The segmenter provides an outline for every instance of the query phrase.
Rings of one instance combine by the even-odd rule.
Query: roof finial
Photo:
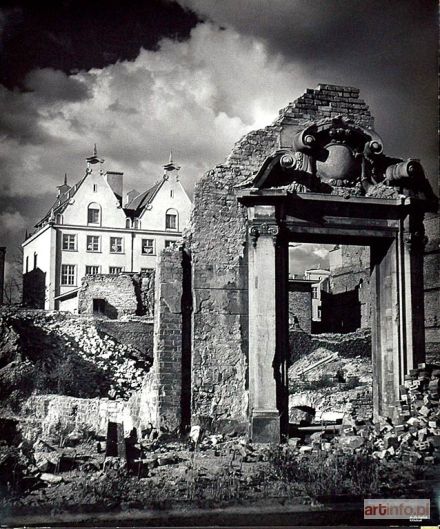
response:
[[[64,184],[66,187],[67,183],[67,173],[65,173],[64,178]]]
[[[94,147],[93,154],[94,157],[97,157],[97,148],[96,143],[94,143]]]
[[[173,162],[173,153],[172,149],[170,149],[169,162],[169,164],[172,164]]]

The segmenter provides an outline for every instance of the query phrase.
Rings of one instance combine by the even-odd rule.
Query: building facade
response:
[[[328,270],[318,268],[316,269],[309,269],[305,271],[305,279],[313,282],[312,287],[312,322],[321,322],[321,311],[322,303],[321,298],[322,296],[321,291],[329,292],[330,288],[329,278],[330,276],[330,271]]]
[[[107,274],[116,275],[126,272],[144,272],[155,268],[157,256],[164,248],[177,244],[190,217],[191,202],[178,177],[179,167],[170,160],[164,167],[164,174],[153,187],[142,193],[132,190],[123,197],[123,172],[103,171],[104,160],[98,157],[95,149],[94,154],[87,159],[87,167],[84,177],[71,188],[66,182],[58,188],[58,197],[50,210],[36,226],[37,230],[23,242],[24,301],[26,305],[42,308],[76,311],[77,303],[77,293],[81,285],[81,279],[88,275]]]

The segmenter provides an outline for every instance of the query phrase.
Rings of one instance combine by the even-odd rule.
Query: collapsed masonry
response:
[[[289,360],[288,283],[288,245],[290,241],[364,245],[370,247],[372,298],[373,396],[375,418],[399,416],[399,388],[407,371],[424,361],[423,308],[423,286],[420,282],[423,265],[423,218],[425,210],[436,210],[436,199],[417,160],[404,161],[384,155],[381,138],[372,130],[373,119],[357,88],[319,85],[282,110],[273,125],[249,133],[236,144],[226,161],[205,174],[196,186],[191,223],[183,248],[165,250],[160,256],[155,275],[153,362],[139,389],[131,398],[129,410],[125,404],[111,406],[111,420],[135,427],[140,431],[154,428],[167,432],[177,432],[196,424],[213,431],[248,433],[255,441],[276,442],[288,430],[288,364]],[[90,292],[99,292],[102,285],[97,281],[89,281]],[[89,299],[84,306],[94,308]],[[104,405],[102,413],[106,416],[108,408]],[[101,414],[99,402],[95,407]]]

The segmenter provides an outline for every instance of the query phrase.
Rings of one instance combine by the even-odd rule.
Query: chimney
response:
[[[122,204],[123,188],[123,172],[119,172],[107,171],[105,175],[105,178],[107,182],[116,196],[119,202]]]
[[[4,300],[4,281],[5,265],[5,261],[6,247],[0,247],[0,305],[2,305]]]

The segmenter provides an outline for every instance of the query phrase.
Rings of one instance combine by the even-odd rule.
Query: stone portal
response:
[[[248,231],[249,316],[249,386],[251,435],[256,442],[279,441],[281,433],[287,433],[287,382],[285,378],[288,355],[286,282],[289,241],[367,245],[371,247],[372,324],[373,394],[375,416],[396,419],[400,385],[406,372],[424,361],[423,258],[423,213],[436,207],[436,201],[418,160],[394,160],[383,155],[382,142],[376,133],[341,117],[323,119],[294,134],[291,146],[277,150],[265,160],[257,174],[239,187],[237,194],[240,202],[247,207]]]
[[[186,241],[192,258],[191,371],[191,421],[216,431],[250,432],[255,440],[278,441],[287,424],[287,377],[286,373],[288,305],[288,241],[368,245],[371,250],[372,266],[370,282],[376,285],[373,303],[374,319],[375,415],[392,416],[399,383],[407,370],[424,357],[421,251],[424,242],[423,219],[425,211],[436,210],[436,201],[418,160],[402,160],[384,155],[382,139],[373,130],[374,120],[356,88],[321,84],[281,110],[276,120],[265,128],[250,132],[237,143],[225,162],[213,168],[196,184],[190,234]]]

